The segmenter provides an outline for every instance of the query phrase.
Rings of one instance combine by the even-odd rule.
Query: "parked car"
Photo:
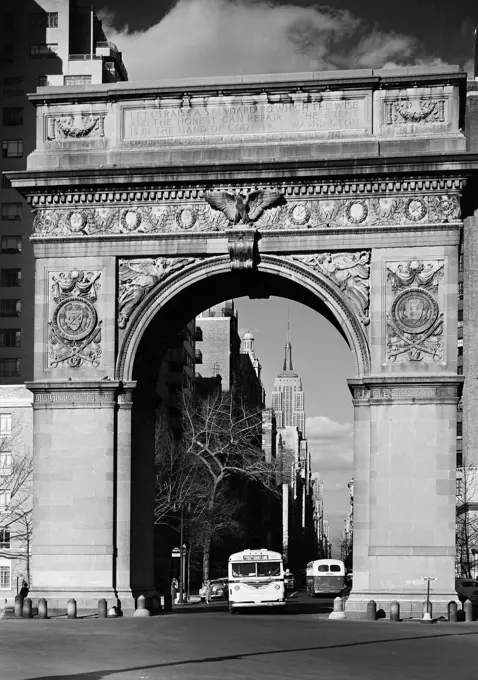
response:
[[[455,578],[455,588],[460,602],[464,602],[468,599],[475,603],[473,604],[478,604],[478,580],[476,580],[465,578]]]
[[[223,578],[215,579],[208,581],[210,592],[210,596],[209,594],[210,601],[223,600],[228,600],[228,581],[227,576]],[[202,602],[206,601],[207,589],[207,584],[204,584],[199,591],[199,595]]]

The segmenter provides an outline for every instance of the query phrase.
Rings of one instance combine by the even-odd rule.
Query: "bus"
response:
[[[229,610],[231,614],[236,613],[239,608],[274,607],[284,607],[286,603],[286,595],[285,591],[283,558],[280,553],[264,549],[248,549],[231,555],[228,562],[229,602]]]
[[[312,597],[320,595],[341,595],[345,592],[346,586],[346,579],[345,566],[342,561],[333,559],[319,559],[308,563],[306,571],[306,584],[307,594]]]

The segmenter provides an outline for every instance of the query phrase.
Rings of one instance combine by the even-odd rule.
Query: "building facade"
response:
[[[293,370],[292,357],[292,346],[288,338],[285,347],[285,355],[283,369],[275,378],[273,391],[271,397],[271,403],[276,415],[277,423],[277,427],[281,428],[289,426],[297,427],[305,438],[305,416],[304,393],[302,389],[302,381],[298,374]]]

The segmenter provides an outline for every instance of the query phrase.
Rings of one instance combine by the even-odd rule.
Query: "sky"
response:
[[[117,44],[129,73],[130,82],[164,78],[360,68],[380,68],[421,65],[426,66],[455,65],[472,73],[473,30],[478,24],[478,1],[468,0],[403,0],[393,3],[381,0],[332,0],[322,3],[309,0],[145,0],[97,0],[95,4],[109,39]],[[255,333],[257,355],[263,366],[263,381],[269,400],[274,377],[282,365],[287,322],[287,308],[290,307],[294,366],[303,379],[307,419],[306,430],[314,467],[324,478],[325,510],[329,518],[333,543],[337,543],[348,508],[347,483],[352,475],[352,404],[346,381],[355,372],[351,354],[340,334],[316,312],[295,303],[272,298],[268,300],[238,300],[239,322],[242,332],[250,328]]]

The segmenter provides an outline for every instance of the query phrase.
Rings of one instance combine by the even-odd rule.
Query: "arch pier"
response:
[[[433,612],[443,613],[454,596],[456,414],[463,378],[457,374],[458,255],[471,171],[464,153],[463,120],[465,76],[450,70],[364,71],[230,78],[71,88],[41,88],[31,99],[37,110],[37,149],[29,156],[27,170],[9,175],[14,186],[28,199],[35,214],[32,238],[35,258],[35,375],[29,386],[34,396],[34,516],[32,597],[46,597],[52,610],[74,596],[80,610],[96,609],[98,599],[120,600],[124,611],[131,611],[140,593],[154,601],[153,450],[157,382],[161,360],[173,334],[204,308],[230,297],[279,295],[302,302],[328,318],[346,339],[355,360],[355,374],[348,380],[355,410],[354,491],[354,587],[346,608],[350,615],[364,616],[369,599],[386,609],[398,599],[403,616],[420,615],[424,593],[423,576],[434,576]]]

